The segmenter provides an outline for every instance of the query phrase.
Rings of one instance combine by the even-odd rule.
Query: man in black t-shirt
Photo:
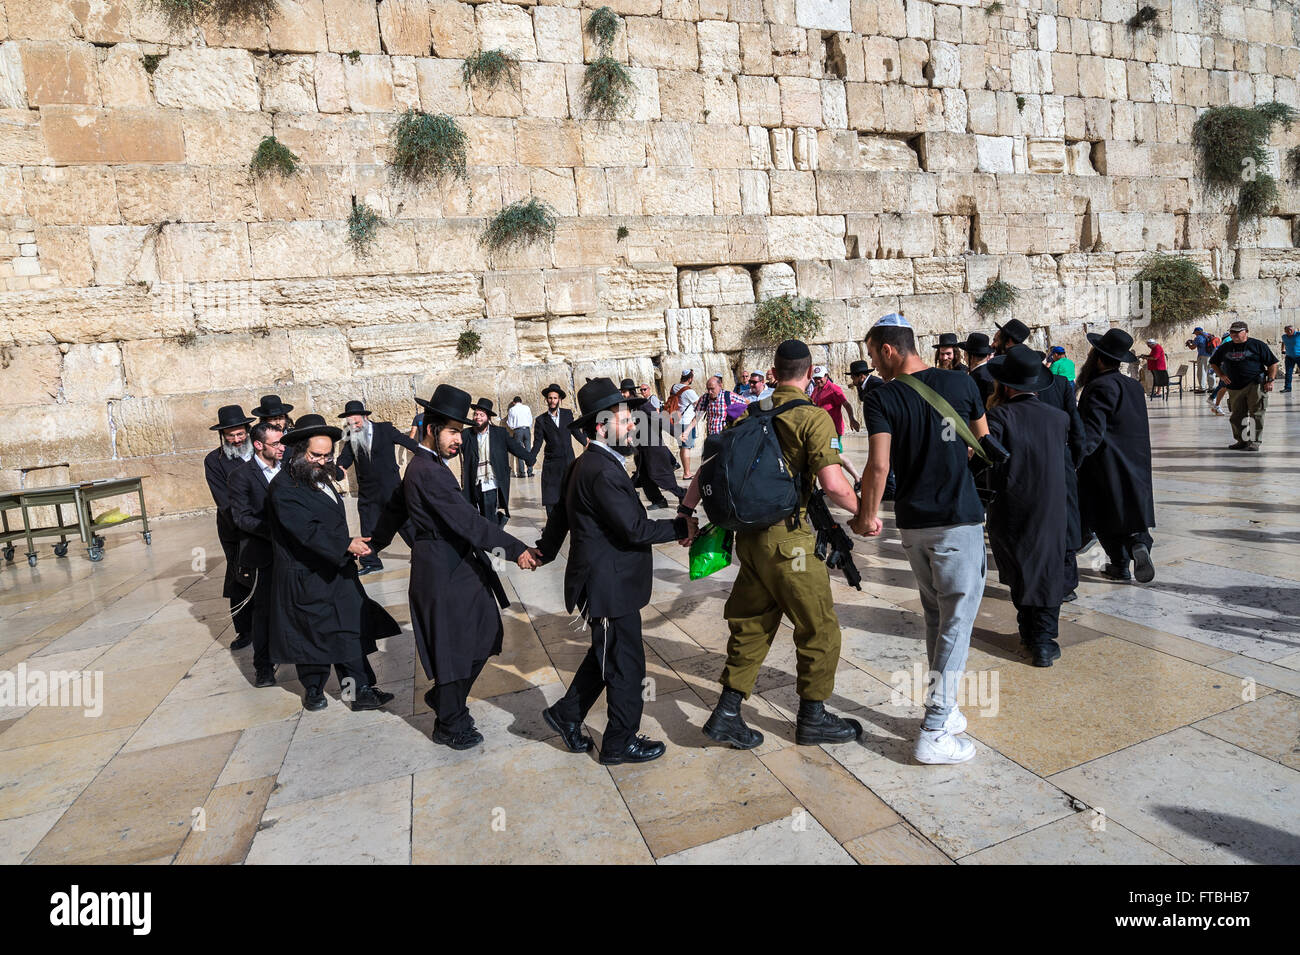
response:
[[[875,374],[867,362],[860,360],[855,360],[850,364],[849,371],[852,383],[860,403],[860,408],[865,414],[865,404],[867,396],[873,391],[885,384],[884,380]],[[894,500],[896,482],[894,473],[890,469],[885,489],[883,499],[889,501]]]
[[[982,507],[968,465],[967,445],[950,422],[902,378],[910,376],[938,394],[966,422],[977,439],[988,434],[978,387],[967,373],[929,368],[916,352],[914,332],[903,317],[891,313],[875,324],[865,338],[871,360],[887,382],[866,396],[863,414],[870,437],[870,460],[863,478],[858,515],[850,525],[856,533],[876,537],[883,529],[878,513],[891,463],[896,476],[895,514],[905,552],[917,581],[924,612],[930,674],[923,721],[914,757],[922,763],[960,763],[974,757],[974,744],[960,736],[967,722],[957,707],[956,693],[965,669],[972,627],[983,595],[986,570]]]
[[[1232,323],[1229,330],[1230,338],[1219,346],[1210,358],[1210,363],[1221,382],[1227,386],[1234,442],[1228,449],[1258,451],[1268,399],[1266,393],[1271,392],[1278,370],[1278,359],[1264,341],[1248,337],[1248,325],[1240,320]],[[1242,424],[1248,414],[1252,420],[1249,425]]]

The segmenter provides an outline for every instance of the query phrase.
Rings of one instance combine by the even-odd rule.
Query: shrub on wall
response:
[[[462,359],[470,358],[481,350],[481,335],[472,329],[468,328],[460,333],[456,346],[457,356]]]
[[[582,89],[583,108],[587,115],[602,120],[612,119],[622,111],[629,101],[634,85],[628,71],[619,61],[607,56],[602,56],[585,67]]]
[[[990,282],[984,290],[976,299],[974,303],[974,308],[983,318],[1006,311],[1013,306],[1019,295],[1019,288],[999,278]]]
[[[621,18],[608,6],[602,6],[591,13],[583,29],[602,54],[606,54],[611,50],[619,28],[622,22]]]
[[[382,220],[378,213],[363,202],[357,202],[354,196],[352,210],[349,216],[347,237],[349,244],[357,255],[366,256],[371,253],[373,243]]]
[[[170,29],[175,31],[193,28],[205,19],[212,18],[220,25],[227,26],[243,23],[267,22],[278,13],[279,0],[142,0],[144,8],[160,14]]]
[[[445,114],[431,115],[411,108],[395,124],[391,136],[392,154],[390,160],[391,167],[398,178],[410,182],[440,181],[450,177],[467,181],[467,149],[468,137],[452,117]]]
[[[1216,289],[1194,260],[1189,257],[1156,252],[1144,258],[1134,280],[1139,283],[1150,283],[1150,320],[1153,328],[1187,325],[1223,308],[1226,304],[1227,286]]]
[[[1192,130],[1192,141],[1198,155],[1201,176],[1211,190],[1227,193],[1237,191],[1238,219],[1245,221],[1268,211],[1276,200],[1276,182],[1268,171],[1272,159],[1266,145],[1273,128],[1279,124],[1289,128],[1298,114],[1284,103],[1269,102],[1251,108],[1224,106],[1207,109],[1197,120]]]
[[[521,247],[539,241],[549,241],[553,239],[557,228],[557,216],[551,206],[534,197],[514,202],[502,209],[488,222],[479,238],[480,244],[490,252],[498,252]]]
[[[481,50],[466,57],[462,67],[462,82],[465,87],[476,86],[490,90],[494,89],[504,81],[511,83],[516,81],[520,72],[519,60],[511,54],[499,48],[485,51]]]
[[[804,340],[814,337],[821,332],[824,321],[818,302],[810,298],[801,298],[787,293],[776,297],[765,299],[756,306],[751,332],[761,342],[775,344],[792,338]]]
[[[263,138],[256,150],[250,164],[250,170],[254,176],[260,178],[275,172],[285,179],[295,174],[299,167],[299,157],[271,135]]]

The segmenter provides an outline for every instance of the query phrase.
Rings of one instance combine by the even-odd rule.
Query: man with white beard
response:
[[[253,449],[248,428],[253,419],[245,415],[240,405],[222,406],[218,412],[218,423],[209,429],[219,432],[219,445],[206,456],[204,463],[205,476],[217,510],[217,528],[219,540],[225,556],[225,577],[222,595],[229,599],[236,638],[231,645],[232,650],[242,649],[252,643],[252,609],[248,599],[250,588],[240,580],[237,567],[240,533],[233,519],[228,483],[231,475],[252,457]]]
[[[414,453],[420,445],[388,422],[370,421],[370,413],[359,400],[348,401],[340,418],[344,419],[342,447],[337,460],[337,480],[343,480],[345,469],[355,464],[358,489],[358,510],[362,537],[370,536],[388,499],[399,489],[401,483],[395,448],[399,445]],[[382,562],[376,553],[360,556],[359,574],[363,575],[382,569]],[[407,533],[402,532],[403,539],[410,543]]]

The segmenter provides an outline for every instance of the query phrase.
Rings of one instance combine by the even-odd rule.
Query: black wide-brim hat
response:
[[[295,406],[283,404],[278,395],[265,395],[261,397],[259,406],[253,409],[251,413],[254,417],[265,418],[288,416]]]
[[[210,431],[222,431],[240,427],[244,427],[253,422],[254,418],[246,416],[240,406],[236,405],[221,406],[218,411],[218,423],[210,427]]]
[[[993,358],[988,364],[991,376],[998,382],[1019,391],[1038,392],[1052,385],[1055,376],[1042,363],[1044,355],[1024,345],[1015,345],[1003,355]]]
[[[858,374],[870,375],[873,371],[868,362],[861,360],[854,360],[849,367],[849,372],[850,376]]]
[[[991,345],[989,338],[985,333],[969,333],[966,342],[957,344],[956,347],[961,349],[971,356],[981,357],[993,354],[994,350]]]
[[[439,384],[428,402],[416,397],[415,402],[427,411],[464,424],[474,424],[470,416],[471,398],[469,393],[448,384]]]
[[[484,411],[490,417],[497,416],[494,410],[493,403],[490,399],[484,398],[480,398],[475,404],[471,406],[471,410],[475,409]]]
[[[1093,348],[1103,355],[1121,363],[1133,363],[1138,360],[1132,349],[1133,339],[1129,334],[1118,328],[1108,329],[1104,334],[1087,333],[1086,337]]]
[[[635,391],[636,389],[636,384],[631,378],[625,378],[620,383],[620,390]]]
[[[624,396],[621,391],[610,378],[600,377],[590,380],[578,390],[577,400],[582,413],[573,423],[575,427],[584,427],[593,422],[600,413],[620,405],[625,405],[632,409],[639,408],[647,399],[636,397],[629,398]]]
[[[541,394],[544,396],[551,392],[555,392],[561,400],[564,400],[567,396],[564,390],[556,383],[552,383],[542,390]]]
[[[935,349],[947,347],[959,347],[960,343],[955,333],[941,333],[938,341],[935,346]]]
[[[1017,319],[1010,319],[1005,324],[997,326],[1006,336],[1014,340],[1017,344],[1022,343],[1030,336],[1030,329],[1021,321]]]
[[[316,414],[310,414],[304,416],[297,421],[295,428],[283,434],[281,440],[286,446],[303,442],[318,436],[327,436],[333,441],[338,441],[342,436],[342,431],[337,427],[327,424],[323,416]]]
[[[346,418],[357,415],[367,416],[372,415],[370,411],[366,409],[363,402],[355,400],[346,402],[344,411],[337,417],[342,418]]]

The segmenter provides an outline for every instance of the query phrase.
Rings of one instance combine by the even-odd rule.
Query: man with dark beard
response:
[[[1005,324],[997,326],[998,330],[995,334],[992,343],[995,353],[999,355],[1005,354],[1011,347],[1025,342],[1029,336],[1030,330],[1024,323],[1017,319],[1010,319]]]
[[[934,367],[948,370],[967,371],[966,367],[957,354],[958,350],[961,346],[955,333],[942,333],[935,347],[935,354]]]
[[[1080,390],[1078,408],[1085,429],[1078,476],[1081,517],[1085,538],[1091,531],[1102,545],[1110,561],[1102,573],[1112,580],[1151,582],[1155,573],[1150,552],[1153,542],[1149,529],[1155,526],[1150,439],[1146,397],[1139,381],[1120,373],[1120,364],[1138,361],[1131,349],[1133,338],[1121,329],[1111,328],[1102,335],[1087,333],[1092,348],[1077,378]]]
[[[470,395],[464,391],[442,383],[428,402],[416,399],[423,408],[422,444],[407,468],[400,489],[388,500],[371,541],[377,551],[387,546],[398,527],[408,522],[413,530],[409,599],[417,650],[426,674],[435,684],[423,697],[438,718],[431,740],[457,750],[469,749],[484,741],[467,707],[469,692],[490,657],[502,651],[503,626],[498,608],[509,604],[488,552],[500,552],[526,570],[538,566],[526,545],[504,532],[496,522],[484,517],[464,498],[449,463],[462,449],[462,425],[469,423]]]
[[[270,631],[271,658],[274,664],[297,664],[298,677],[305,689],[304,708],[314,712],[328,705],[323,690],[333,664],[345,700],[356,710],[378,709],[394,697],[374,687],[375,675],[365,655],[376,650],[375,640],[400,633],[400,627],[384,609],[367,597],[357,574],[355,558],[371,552],[363,537],[350,538],[343,501],[331,481],[334,474],[333,445],[342,435],[338,428],[327,426],[320,415],[305,415],[294,430],[283,434],[287,462],[270,484],[268,513],[273,549],[273,603]]]
[[[343,430],[344,442],[337,461],[336,480],[342,480],[345,470],[355,464],[358,489],[358,512],[362,537],[368,537],[372,532],[384,505],[401,484],[395,448],[399,445],[414,453],[419,444],[388,422],[375,422],[370,419],[371,412],[358,400],[347,401],[344,412],[339,416],[345,423]],[[361,556],[359,574],[364,575],[382,569],[382,563],[376,552]]]
[[[966,369],[979,388],[981,397],[981,403],[987,405],[988,400],[995,390],[995,384],[987,364],[995,353],[987,335],[980,333],[969,333],[966,341],[956,346],[966,353],[968,362]]]
[[[563,474],[574,458],[572,442],[575,437],[584,447],[587,442],[586,436],[573,430],[573,412],[559,406],[566,395],[558,384],[551,383],[542,393],[546,403],[546,411],[535,418],[531,452],[535,459],[539,450],[544,448],[543,469],[541,480],[542,502],[548,516],[561,497]]]
[[[485,517],[503,526],[508,522],[511,472],[510,464],[507,454],[511,454],[531,467],[535,461],[535,456],[503,427],[490,424],[495,414],[492,401],[481,397],[477,404],[471,407],[474,431],[468,440],[462,443],[461,464],[461,481],[464,495]]]
[[[248,602],[249,588],[240,578],[238,572],[238,554],[240,533],[233,519],[228,485],[230,476],[252,457],[253,450],[247,427],[254,419],[245,415],[239,405],[222,406],[218,412],[218,423],[209,429],[219,432],[219,446],[206,456],[204,462],[205,475],[210,492],[217,507],[217,528],[219,541],[225,556],[225,576],[222,596],[229,598],[236,638],[231,645],[231,650],[239,650],[252,644],[252,609]]]
[[[234,471],[228,482],[233,519],[241,534],[238,561],[242,578],[251,578],[252,635],[256,687],[275,686],[274,668],[271,662],[269,642],[273,552],[266,506],[270,483],[279,472],[283,452],[282,429],[260,422],[252,428],[251,437],[255,452],[250,461]]]

